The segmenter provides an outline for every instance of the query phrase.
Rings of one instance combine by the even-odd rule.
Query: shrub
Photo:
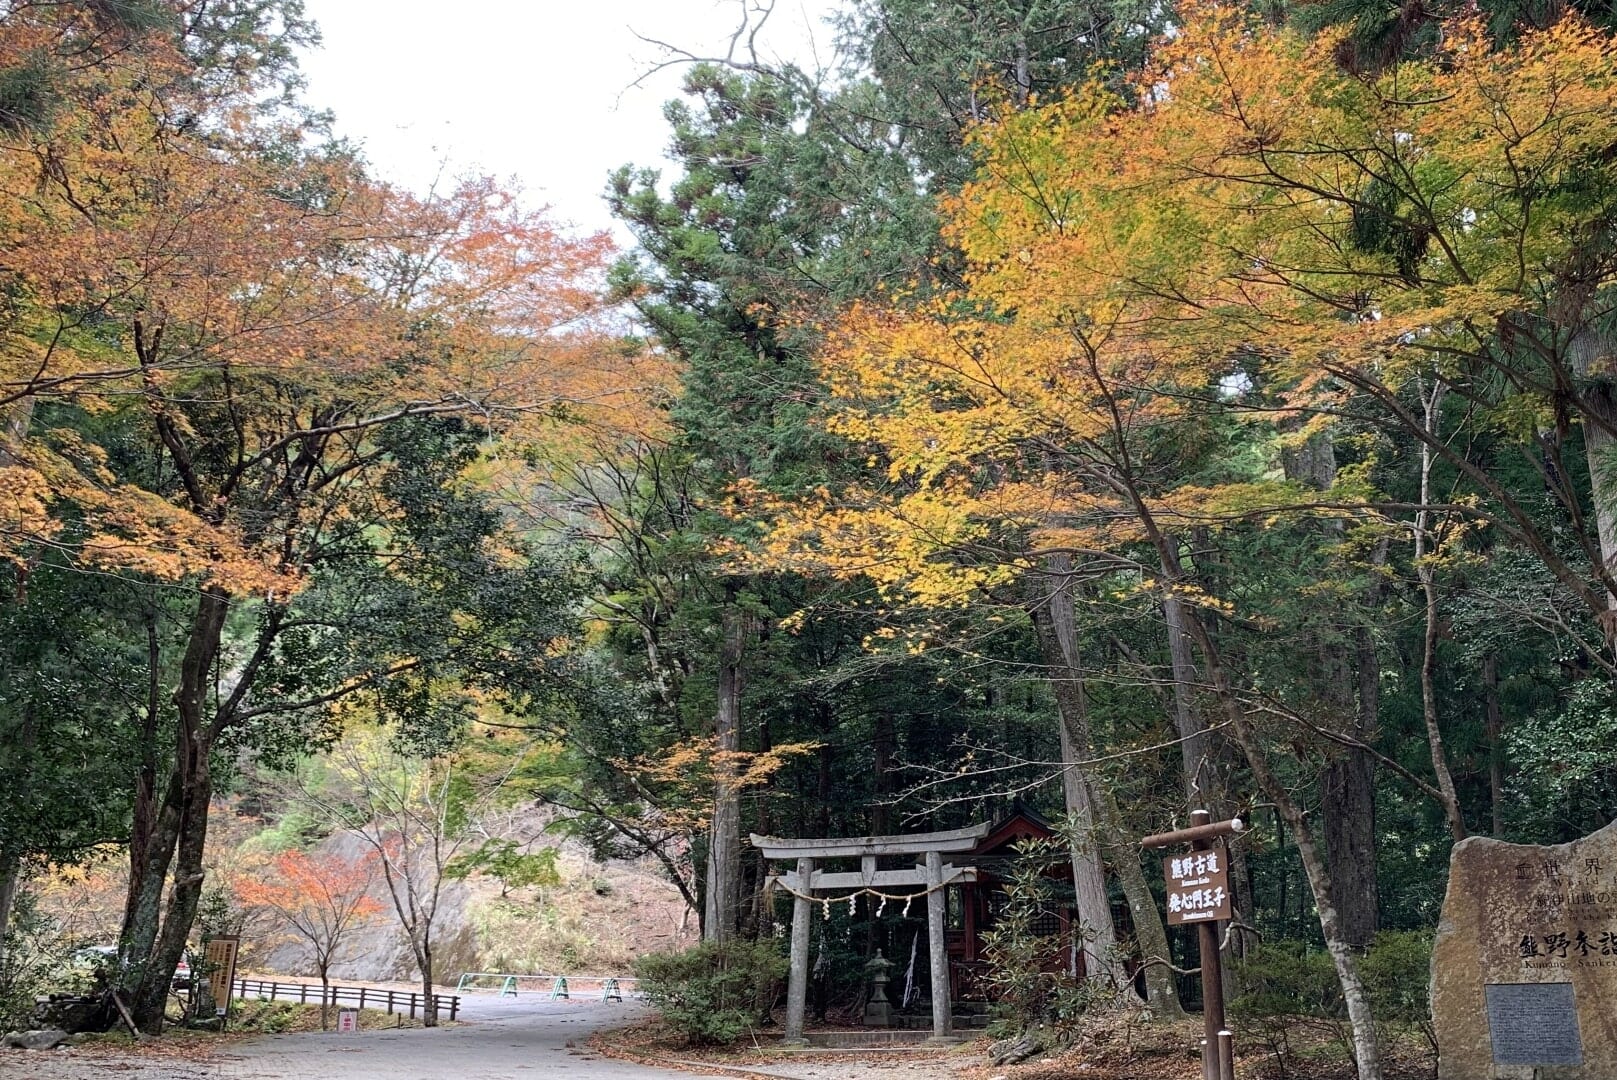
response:
[[[1237,996],[1230,1009],[1245,1016],[1299,1016],[1331,1020],[1345,1014],[1334,963],[1326,952],[1297,941],[1280,941],[1265,944],[1237,963]]]
[[[1310,1024],[1325,1027],[1347,1048],[1344,1005],[1335,968],[1328,954],[1297,941],[1267,944],[1236,965],[1238,996],[1230,1004],[1230,1013],[1248,1031],[1263,1039],[1274,1054],[1283,1078],[1292,1052],[1287,1032]],[[1388,931],[1378,934],[1370,948],[1360,957],[1359,969],[1376,1021],[1391,1031],[1419,1031],[1436,1051],[1428,1003],[1432,934],[1418,931]]]
[[[717,1045],[733,1044],[765,1019],[786,973],[787,962],[774,942],[705,943],[684,951],[650,954],[635,961],[640,990],[665,1019],[691,1043]]]
[[[32,1016],[36,995],[48,990],[79,989],[76,983],[86,981],[86,973],[75,973],[72,969],[69,945],[56,922],[40,914],[30,893],[19,893],[4,940],[5,947],[0,966],[0,1030],[27,1027]]]
[[[1068,970],[1069,950],[1080,944],[1074,935],[1051,932],[1058,908],[1054,885],[1045,872],[1053,865],[1061,865],[1067,854],[1062,844],[1049,840],[1022,840],[1013,846],[1017,856],[1005,886],[1005,899],[992,929],[983,934],[985,969],[983,981],[994,1004],[992,1034],[1014,1037],[1038,1026],[1048,1026],[1065,1035],[1102,992],[1098,983],[1077,980]]]
[[[1333,962],[1328,954],[1301,942],[1285,941],[1265,944],[1235,964],[1237,994],[1230,1003],[1229,1013],[1245,1032],[1262,1040],[1274,1055],[1280,1077],[1285,1078],[1292,1051],[1290,1036],[1293,1030],[1312,1025],[1325,1027],[1346,1048],[1345,1011]]]
[[[1433,934],[1423,931],[1385,931],[1377,935],[1360,968],[1377,1022],[1397,1028],[1414,1029],[1423,1034],[1435,1053],[1436,1043],[1430,1012],[1429,989]]]

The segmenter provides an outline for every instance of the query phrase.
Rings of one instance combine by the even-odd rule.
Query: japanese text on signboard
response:
[[[204,958],[207,968],[210,992],[216,1009],[222,1014],[226,1014],[230,1006],[241,939],[236,936],[216,936],[207,941]]]
[[[1166,884],[1168,924],[1172,925],[1231,919],[1231,903],[1225,854],[1220,846],[1207,850],[1166,857],[1163,861]]]

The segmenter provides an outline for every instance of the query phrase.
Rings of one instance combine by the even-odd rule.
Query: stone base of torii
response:
[[[819,890],[879,890],[890,887],[924,885],[926,892],[933,1035],[929,1042],[954,1042],[948,961],[945,945],[945,886],[975,879],[975,867],[957,868],[942,861],[943,854],[971,851],[990,830],[989,822],[962,829],[920,834],[850,838],[785,839],[751,834],[751,841],[769,860],[795,860],[796,868],[775,878],[794,895],[787,1007],[783,1045],[805,1045],[803,1037],[809,965],[809,943],[813,894]],[[828,872],[815,869],[816,860],[859,857],[862,869],[852,872]],[[916,856],[915,869],[877,870],[878,856]]]

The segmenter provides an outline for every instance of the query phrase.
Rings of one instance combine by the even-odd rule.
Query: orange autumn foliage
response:
[[[53,69],[59,106],[37,124],[0,126],[0,236],[9,309],[0,333],[0,557],[24,565],[48,544],[61,547],[86,564],[202,583],[228,593],[284,596],[299,585],[303,559],[288,537],[306,517],[332,513],[337,489],[376,459],[369,435],[383,425],[412,416],[462,414],[501,434],[544,442],[581,425],[634,430],[655,425],[666,374],[654,360],[616,345],[599,288],[611,245],[603,235],[575,238],[489,181],[476,178],[421,198],[372,181],[350,157],[314,146],[294,119],[266,112],[250,85],[201,88],[186,79],[188,60],[175,43],[156,31],[137,35],[99,64]],[[52,57],[75,38],[72,12],[50,5],[0,18],[0,63]],[[161,457],[145,477],[72,432],[40,422],[45,415],[77,417],[73,425],[129,424]]]
[[[267,909],[276,914],[291,934],[308,945],[323,976],[347,935],[383,911],[382,905],[369,894],[375,875],[375,857],[348,860],[335,855],[311,855],[294,850],[278,854],[254,876],[237,877],[234,887],[238,901],[246,907]]]
[[[808,742],[780,744],[759,752],[721,750],[714,736],[683,739],[656,755],[612,763],[643,790],[659,792],[657,822],[665,828],[694,834],[711,826],[712,794],[716,775],[723,773],[732,789],[763,789],[784,766],[819,749],[820,743]]]

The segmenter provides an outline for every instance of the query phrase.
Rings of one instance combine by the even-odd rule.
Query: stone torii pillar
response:
[[[926,889],[934,1041],[952,1041],[952,1008],[945,936],[945,886],[975,879],[975,868],[959,868],[943,862],[942,854],[969,851],[991,830],[988,822],[962,829],[921,834],[848,838],[783,839],[752,834],[750,840],[770,860],[796,860],[796,869],[776,877],[794,894],[794,900],[784,1045],[802,1045],[807,989],[812,896],[817,890],[845,889],[854,890],[923,885]],[[856,857],[862,862],[860,871],[831,873],[814,869],[817,860]],[[877,857],[885,855],[914,855],[918,864],[911,870],[877,871]]]
[[[810,938],[810,900],[804,891],[794,897],[791,931],[788,990],[785,1028],[787,1042],[801,1042],[805,1016]],[[811,880],[813,872],[813,858],[797,859],[797,876],[803,880]]]
[[[944,878],[941,854],[934,849],[925,853],[925,879],[927,887],[927,906],[929,959],[933,1021],[933,1040],[949,1039],[953,1036],[952,1019],[952,1008],[945,936],[946,899],[943,890]]]

